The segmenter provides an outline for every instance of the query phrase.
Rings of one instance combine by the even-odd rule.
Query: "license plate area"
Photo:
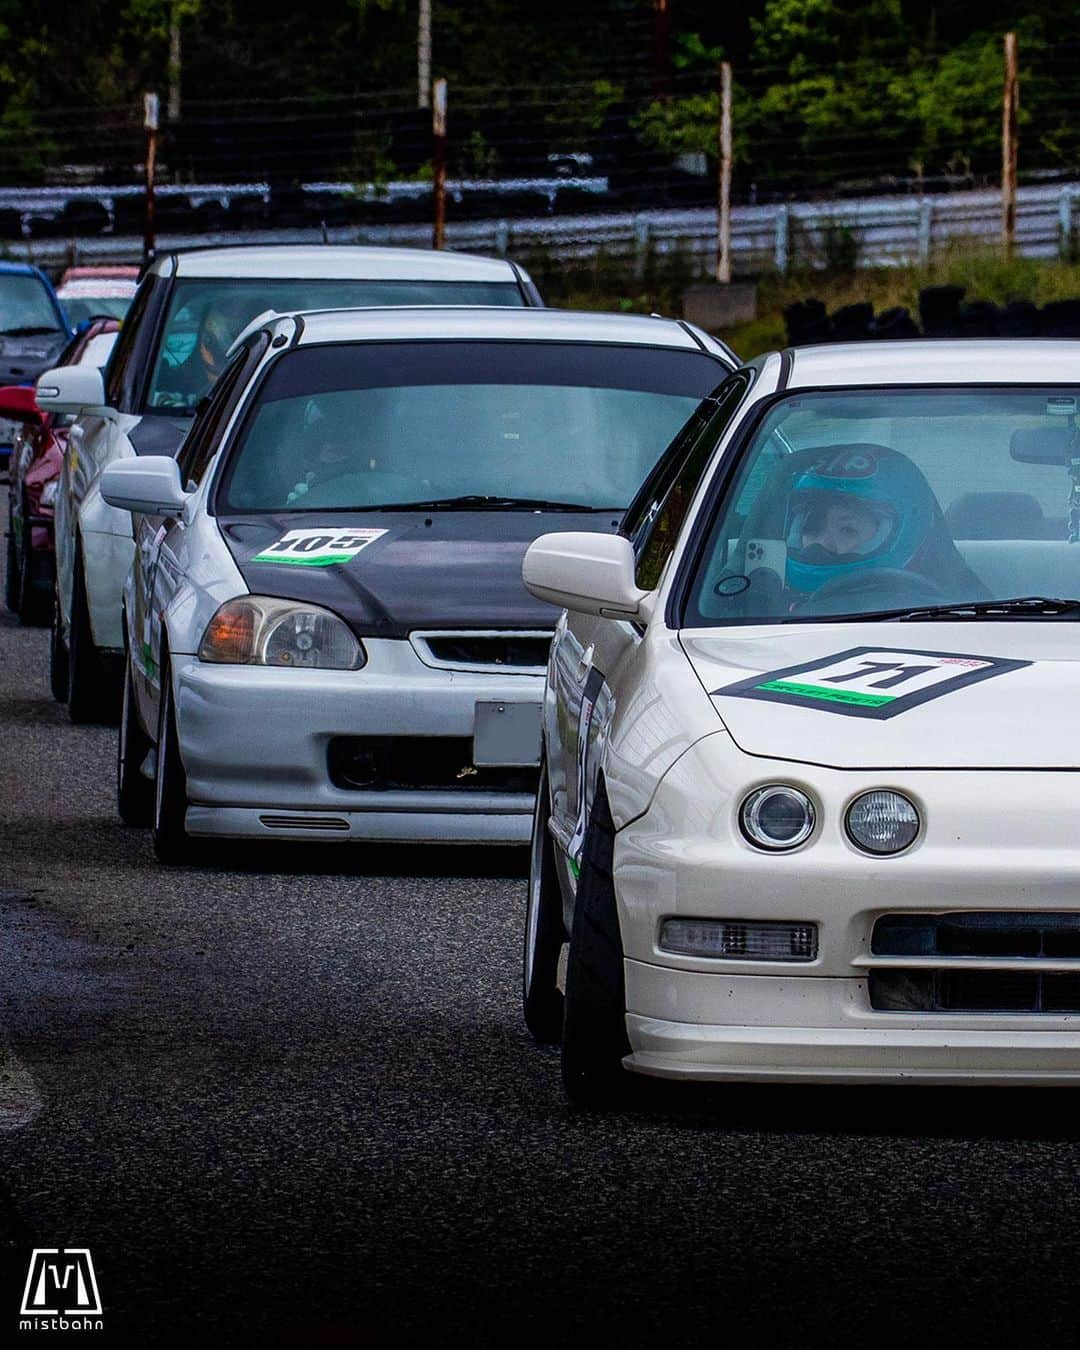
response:
[[[539,765],[541,721],[541,705],[537,702],[483,701],[475,704],[473,760],[475,766],[534,766]]]

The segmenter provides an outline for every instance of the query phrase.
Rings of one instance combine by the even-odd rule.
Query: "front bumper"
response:
[[[186,825],[193,834],[227,837],[503,844],[528,843],[534,802],[533,792],[483,791],[463,787],[350,790],[334,784],[328,766],[329,743],[337,737],[472,737],[478,701],[540,704],[544,679],[535,675],[491,674],[435,669],[423,664],[407,641],[366,640],[368,663],[359,671],[305,671],[203,663],[192,657],[173,657],[180,750],[187,776],[190,805]]]
[[[651,1076],[705,1080],[868,1084],[881,1082],[1062,1085],[1080,1082],[1080,1017],[910,1016],[876,1013],[869,1007],[866,980],[677,972],[628,960],[626,967],[629,1036],[633,1052],[624,1062],[627,1069]]]
[[[1080,975],[1080,958],[965,956],[910,957],[873,949],[875,922],[885,914],[1080,914],[1080,854],[1075,837],[1076,774],[1065,772],[907,772],[839,771],[743,756],[722,732],[695,745],[669,772],[644,815],[618,830],[614,871],[625,957],[630,1070],[647,1074],[698,1079],[834,1082],[1080,1083],[1080,1012],[986,1011],[883,1011],[872,1005],[870,983],[874,972],[933,968],[977,975]],[[811,962],[766,962],[677,955],[659,948],[660,924],[673,916],[733,920],[791,920],[818,925],[818,954]],[[764,855],[743,841],[737,825],[738,804],[752,787],[772,781],[790,783],[809,793],[819,809],[819,825],[809,844],[787,855]],[[874,787],[897,787],[918,803],[925,828],[908,852],[889,858],[872,858],[853,847],[842,830],[843,811],[853,797]]]

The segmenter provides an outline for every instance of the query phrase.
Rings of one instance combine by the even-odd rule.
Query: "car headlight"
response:
[[[245,664],[312,669],[357,670],[365,664],[366,656],[362,645],[339,617],[320,607],[267,597],[245,596],[227,602],[218,609],[205,630],[198,652],[199,659],[209,663]]]
[[[920,821],[918,811],[912,802],[900,793],[889,790],[875,790],[863,794],[854,800],[848,809],[845,820],[847,832],[853,843],[862,850],[875,854],[890,854],[899,852],[909,847],[919,833]]]
[[[810,799],[797,789],[784,785],[771,785],[755,790],[744,800],[740,812],[740,824],[746,838],[757,847],[773,851],[789,850],[798,847],[811,835],[815,822],[815,812]]]
[[[41,505],[50,507],[54,506],[57,494],[59,483],[59,479],[52,479],[44,484],[41,491],[40,498]]]

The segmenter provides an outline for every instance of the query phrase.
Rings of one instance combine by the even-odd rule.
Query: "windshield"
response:
[[[1080,598],[1080,477],[1075,484],[1069,461],[1075,457],[1080,475],[1080,388],[983,389],[971,392],[934,388],[797,394],[773,404],[754,434],[719,508],[689,589],[685,624],[806,622],[831,616],[1002,600],[1026,596]]]
[[[71,326],[76,327],[81,323],[96,317],[104,317],[123,318],[131,306],[134,294],[126,296],[97,296],[60,297],[62,304]]]
[[[345,510],[414,503],[449,503],[461,498],[557,501],[587,508],[623,509],[664,448],[725,373],[715,360],[699,352],[591,344],[456,341],[415,343],[362,343],[306,347],[282,356],[268,375],[223,479],[221,504],[237,512],[273,512],[292,508]],[[456,504],[483,506],[481,500]]]
[[[62,328],[56,309],[46,288],[37,277],[26,275],[0,275],[0,335],[41,332],[61,332]]]
[[[281,313],[326,308],[415,305],[469,305],[524,306],[524,297],[516,283],[322,279],[275,278],[254,279],[189,279],[176,282],[148,394],[147,407],[191,413],[221,373],[230,344],[252,319],[270,309]]]

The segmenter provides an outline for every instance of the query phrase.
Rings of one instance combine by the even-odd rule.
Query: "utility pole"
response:
[[[143,255],[144,266],[152,261],[156,252],[155,229],[155,180],[156,158],[159,124],[159,99],[157,93],[147,92],[144,96],[144,129],[146,134],[145,183],[145,213]]]
[[[167,70],[167,116],[168,122],[172,127],[179,121],[181,110],[181,30],[177,0],[172,0],[169,12],[169,52]]]
[[[1016,236],[1016,202],[1017,186],[1019,90],[1017,37],[1015,32],[1007,32],[1004,39],[1004,74],[1002,140],[1002,242],[1005,259],[1011,259],[1015,250]]]
[[[670,9],[669,0],[653,0],[654,12],[653,46],[654,94],[659,99],[667,98],[670,93],[671,74],[670,53]]]
[[[428,108],[431,104],[431,25],[432,21],[431,0],[419,0],[417,55],[418,93],[418,108]]]
[[[722,61],[720,65],[720,101],[718,136],[718,235],[716,279],[719,284],[728,284],[731,280],[730,238],[731,231],[730,208],[730,189],[732,166],[732,69],[730,61]]]
[[[433,140],[434,218],[432,247],[437,250],[443,249],[445,240],[446,197],[447,97],[447,79],[441,78],[434,81],[432,114]]]

